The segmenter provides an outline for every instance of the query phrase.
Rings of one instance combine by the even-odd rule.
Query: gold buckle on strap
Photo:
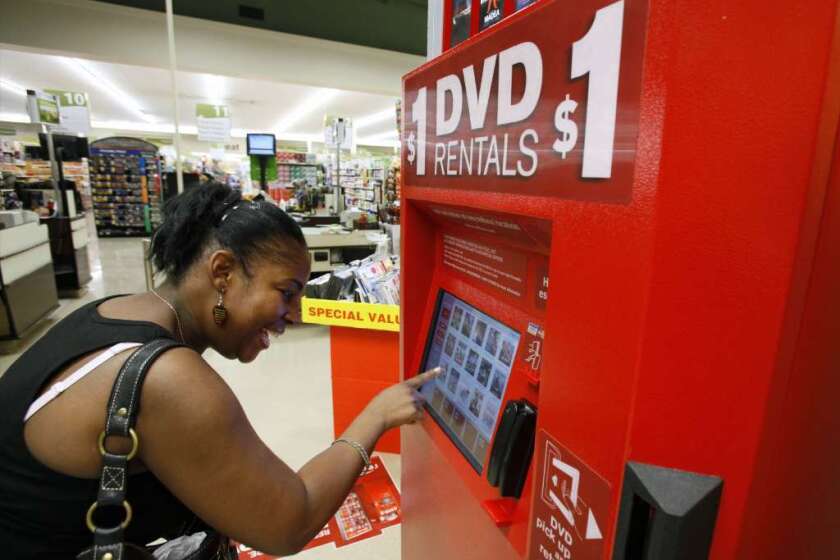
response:
[[[98,506],[98,502],[94,502],[87,511],[86,518],[86,523],[88,528],[91,532],[95,532],[97,528],[93,520],[93,516]],[[125,519],[119,526],[124,530],[129,525],[133,517],[133,511],[129,503],[124,500],[122,504],[125,511]]]
[[[132,460],[136,455],[139,449],[139,439],[136,432],[133,428],[129,428],[129,436],[132,441],[132,448],[129,452],[126,459],[128,461]],[[102,431],[99,436],[98,445],[100,453],[103,457],[107,452],[104,445],[106,437],[105,431]]]

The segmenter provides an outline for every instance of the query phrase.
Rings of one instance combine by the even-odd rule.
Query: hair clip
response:
[[[230,214],[236,210],[239,206],[239,204],[238,203],[233,206],[233,207],[226,211],[220,220],[220,223],[224,222]]]

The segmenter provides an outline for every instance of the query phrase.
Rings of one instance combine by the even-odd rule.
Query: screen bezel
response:
[[[269,133],[248,133],[246,136],[247,151],[247,155],[252,155],[269,157],[273,154],[253,153],[252,152],[252,137],[271,137],[272,141],[272,152],[276,155],[276,135]]]
[[[491,318],[517,334],[521,343],[522,332],[463,298],[443,288],[439,288],[432,316],[427,333],[426,340],[418,374],[423,372],[427,360],[432,348],[441,306],[445,295],[449,295],[458,301]],[[483,461],[477,460],[448,425],[443,420],[429,403],[424,401],[424,408],[471,466],[479,475],[483,474],[487,456],[483,457]],[[498,414],[493,432],[493,438],[489,441],[487,455],[491,452],[499,420]],[[500,410],[504,409],[506,391],[500,399],[502,403]],[[513,375],[514,367],[512,363],[510,375]]]

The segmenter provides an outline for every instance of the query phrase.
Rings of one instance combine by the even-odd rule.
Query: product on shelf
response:
[[[23,163],[24,157],[24,146],[22,142],[9,140],[0,139],[0,163],[6,163],[10,164],[15,163]]]
[[[400,224],[400,208],[401,182],[400,167],[397,165],[390,167],[385,181],[383,195],[384,200],[380,210],[380,221],[384,223],[393,224]]]
[[[277,183],[281,186],[288,186],[293,183],[303,181],[312,187],[320,185],[323,174],[321,171],[322,165],[317,162],[314,154],[310,154],[297,152],[279,151],[276,156],[277,164]]]
[[[44,182],[52,179],[52,169],[50,161],[38,159],[22,159],[25,155],[25,146],[19,142],[9,142],[5,141],[0,144],[2,152],[0,159],[0,174],[7,173],[14,175],[17,181],[28,183]],[[81,198],[83,209],[90,209],[92,203],[91,198],[89,169],[88,160],[83,158],[82,161],[63,162],[62,166],[64,179],[75,183]]]
[[[157,147],[142,140],[125,137],[112,137],[93,142],[90,146],[91,157],[90,165],[94,218],[99,237],[124,236],[147,236],[161,220],[161,165]]]
[[[362,260],[353,262],[346,268],[337,270],[332,273],[320,276],[308,282],[304,289],[304,296],[317,299],[349,300],[365,303],[374,303],[396,305],[400,304],[399,279],[399,268],[398,257],[377,257],[373,256]]]
[[[354,161],[342,162],[341,167],[339,184],[342,190],[346,209],[354,208],[374,214],[380,214],[383,203],[387,201],[384,191],[390,168],[390,158],[364,158]],[[335,184],[336,166],[332,165],[329,169],[329,181],[331,185]]]

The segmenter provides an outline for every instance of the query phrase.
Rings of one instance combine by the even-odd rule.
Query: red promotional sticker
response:
[[[602,560],[604,540],[603,532],[609,509],[611,491],[610,484],[578,457],[544,431],[540,430],[536,442],[537,474],[529,554],[529,560]]]
[[[336,547],[343,547],[380,534],[384,528],[401,523],[401,509],[399,492],[379,457],[373,456],[369,467],[363,471],[343,504],[322,530],[303,550],[307,550],[332,543]],[[277,558],[254,550],[240,543],[237,549],[239,553],[239,560],[273,560]]]

